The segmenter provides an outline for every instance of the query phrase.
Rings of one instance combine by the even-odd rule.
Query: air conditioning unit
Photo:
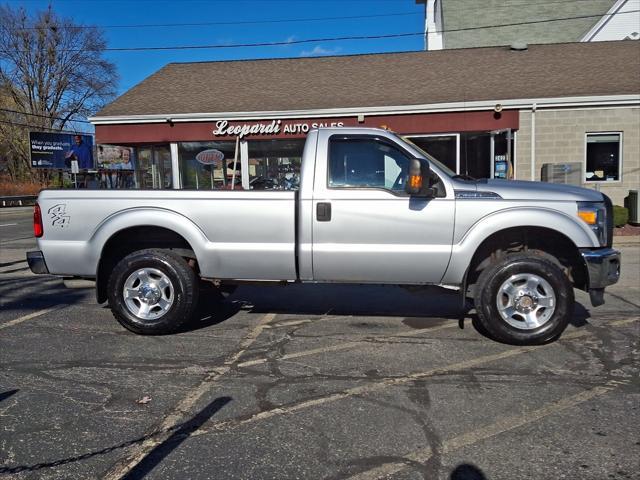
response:
[[[629,223],[633,225],[640,225],[640,196],[638,190],[629,190],[629,195],[624,199],[625,207],[628,208],[629,214]]]
[[[552,183],[567,184],[579,186],[582,184],[582,162],[573,162],[561,164],[549,163],[543,164],[541,174],[541,180],[545,182]]]

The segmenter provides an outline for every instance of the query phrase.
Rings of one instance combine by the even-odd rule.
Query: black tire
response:
[[[184,258],[171,251],[158,249],[147,249],[134,252],[128,255],[116,264],[110,275],[108,282],[108,302],[114,316],[119,323],[129,330],[137,334],[152,335],[166,334],[174,332],[191,319],[197,307],[199,292],[199,278]],[[164,313],[162,308],[155,306],[157,318],[144,318],[137,316],[127,304],[124,292],[125,282],[142,269],[151,269],[155,272],[159,272],[169,280],[171,285],[166,291],[170,291],[170,305]],[[141,304],[139,300],[134,299],[134,306]]]
[[[507,255],[495,263],[490,265],[481,272],[474,290],[474,296],[477,315],[481,326],[496,340],[515,345],[535,345],[547,343],[559,337],[567,326],[573,314],[574,300],[573,286],[558,264],[548,258],[530,253],[517,253]],[[555,296],[554,309],[546,312],[549,317],[537,327],[526,328],[525,318],[517,309],[511,317],[506,310],[502,310],[509,320],[502,317],[498,305],[510,305],[509,294],[501,292],[500,288],[513,278],[518,279],[520,275],[541,278],[550,286]],[[542,285],[537,293],[542,292],[541,296],[548,295],[548,287]],[[527,308],[531,297],[525,299]],[[543,316],[546,310],[538,307]]]

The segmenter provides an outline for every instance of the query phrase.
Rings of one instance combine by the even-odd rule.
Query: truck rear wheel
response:
[[[185,260],[174,252],[158,249],[146,249],[131,253],[116,264],[109,278],[108,285],[108,301],[113,314],[120,324],[134,333],[150,335],[171,333],[177,330],[191,318],[197,306],[199,289],[198,277]]]
[[[574,301],[573,286],[560,267],[550,259],[529,253],[516,253],[507,256],[483,270],[478,279],[474,293],[477,315],[482,327],[496,339],[510,344],[527,345],[541,344],[556,339],[565,329],[572,316]]]

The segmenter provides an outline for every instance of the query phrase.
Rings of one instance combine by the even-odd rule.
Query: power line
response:
[[[265,20],[229,21],[205,22],[179,23],[142,24],[98,25],[64,25],[58,26],[58,28],[79,29],[116,29],[139,28],[161,28],[180,27],[203,26],[255,25],[262,24],[299,23],[325,21],[360,19],[424,15],[422,10],[417,12],[401,12],[381,14],[326,17],[315,17]],[[530,1],[526,0],[522,2],[505,2],[504,4],[491,7],[493,9],[499,9],[530,5]],[[553,0],[549,1],[538,1],[535,5],[543,5],[565,3],[575,3],[589,1],[593,0]],[[448,9],[448,11],[465,11],[465,12],[485,9],[486,6],[474,8]],[[28,30],[38,30],[51,27],[25,27],[21,28],[14,28],[13,31]]]
[[[412,32],[408,33],[379,35],[333,37],[297,40],[293,39],[281,41],[253,43],[237,44],[192,45],[182,46],[137,47],[123,47],[105,48],[105,51],[152,51],[175,50],[210,49],[238,48],[251,47],[262,47],[277,46],[323,42],[328,42],[350,40],[363,40],[376,39],[397,38],[421,35],[425,34],[422,32]]]
[[[16,122],[11,122],[0,120],[0,124],[4,124],[12,126],[22,127],[31,129],[46,130],[53,132],[61,133],[80,134],[92,134],[89,132],[85,132],[78,130],[65,130],[48,127]]]
[[[88,26],[63,26],[63,28],[76,29],[90,29],[97,28],[101,29],[136,28],[155,28],[178,27],[205,26],[244,25],[268,24],[295,23],[341,20],[360,19],[388,17],[410,16],[423,15],[423,11],[413,12],[364,15],[331,17],[300,18],[286,19],[260,20],[217,22],[179,23],[149,24],[102,25]],[[24,28],[17,28],[12,30],[37,30],[49,27],[26,27]]]
[[[358,40],[371,40],[408,37],[415,36],[422,36],[426,33],[423,31],[419,32],[411,32],[394,34],[353,36],[331,37],[297,40],[293,39],[282,41],[235,44],[188,45],[176,46],[136,47],[115,47],[105,48],[103,51],[122,52],[187,50],[216,49],[223,49],[253,47],[267,47],[313,43]],[[624,12],[620,12],[609,14],[597,14],[555,18],[551,19],[517,22],[502,24],[468,27],[436,31],[435,33],[448,33],[517,26],[574,20],[626,14],[640,12],[640,10],[631,10]],[[59,52],[77,52],[83,50],[77,49],[60,49]],[[3,53],[9,53],[5,49]]]
[[[67,119],[60,117],[43,115],[39,114],[25,112],[8,109],[0,108],[0,111],[17,114],[37,117],[64,121],[91,124],[91,122],[85,120]]]

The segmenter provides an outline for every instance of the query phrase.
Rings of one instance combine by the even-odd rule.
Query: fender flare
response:
[[[155,207],[136,207],[130,209],[120,210],[102,221],[95,230],[88,241],[88,251],[92,252],[96,275],[96,294],[100,304],[104,299],[100,292],[100,266],[105,246],[112,237],[120,232],[129,228],[140,227],[158,227],[170,230],[183,237],[191,247],[197,259],[204,258],[205,246],[208,241],[206,236],[199,227],[188,218],[172,210]]]
[[[480,219],[467,230],[458,243],[453,245],[451,260],[441,283],[465,286],[466,272],[470,265],[473,257],[482,243],[492,235],[506,229],[538,227],[552,230],[568,238],[578,248],[596,248],[600,246],[597,238],[586,224],[582,225],[580,221],[560,211],[541,207],[516,207],[497,211]]]

